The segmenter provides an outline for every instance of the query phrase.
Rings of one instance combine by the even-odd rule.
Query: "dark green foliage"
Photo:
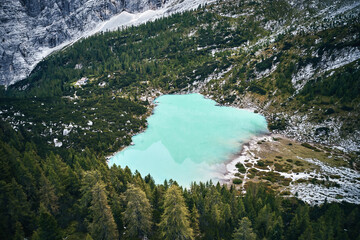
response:
[[[243,164],[240,162],[235,165],[240,173],[245,173],[246,172],[246,168],[245,168],[244,164]]]
[[[301,161],[297,160],[295,162],[296,167],[297,166],[303,166],[304,165]]]
[[[265,163],[263,161],[259,160],[257,163],[258,166],[263,167],[265,166]]]
[[[0,149],[3,171],[0,181],[0,190],[1,237],[7,239],[12,235],[16,240],[23,237],[37,239],[90,239],[90,234],[93,239],[112,238],[117,235],[123,236],[124,230],[123,220],[130,219],[137,225],[137,220],[131,218],[129,203],[118,197],[133,188],[142,189],[142,197],[136,199],[144,201],[151,200],[152,206],[148,205],[146,215],[149,216],[149,209],[152,213],[147,221],[160,223],[159,214],[162,214],[162,223],[158,226],[152,226],[152,237],[164,239],[160,235],[169,230],[165,220],[175,216],[171,213],[172,203],[180,204],[178,209],[185,215],[176,214],[176,217],[188,219],[184,229],[189,233],[193,231],[195,239],[232,239],[235,229],[240,227],[239,221],[246,216],[252,223],[252,232],[261,238],[276,239],[308,239],[309,237],[327,239],[355,239],[359,234],[358,220],[360,216],[359,206],[339,203],[325,204],[319,207],[310,207],[293,198],[282,198],[264,186],[250,184],[245,195],[234,189],[210,183],[193,184],[188,190],[179,189],[173,181],[164,185],[155,185],[150,175],[144,179],[137,173],[133,174],[126,168],[115,167],[107,168],[104,157],[93,157],[90,150],[73,156],[77,161],[69,166],[71,153],[63,158],[51,153],[44,159],[38,156],[32,144],[18,145],[16,139],[22,137],[1,122],[1,132],[8,132],[9,145],[1,141]],[[16,178],[20,181],[21,177],[16,170],[21,167],[32,176],[39,175],[40,183],[30,177],[28,182],[17,183]],[[14,158],[25,159],[35,165],[24,164],[20,161],[6,161]],[[168,192],[175,191],[175,195],[164,194],[166,188]],[[106,235],[100,236],[102,229],[106,229]],[[34,173],[33,168],[37,169]]]
[[[216,14],[208,12],[202,14],[200,19],[195,12],[191,11],[177,14],[142,25],[136,28],[132,27],[119,31],[98,34],[78,42],[59,54],[55,54],[38,64],[28,79],[16,84],[6,91],[5,96],[32,97],[42,98],[47,97],[57,97],[74,94],[75,90],[72,83],[84,76],[97,78],[77,91],[78,96],[85,96],[80,94],[88,93],[89,86],[98,84],[104,80],[108,85],[102,89],[106,91],[137,87],[142,88],[140,81],[149,81],[152,85],[167,89],[171,87],[177,89],[184,88],[188,83],[192,83],[195,79],[186,74],[195,70],[197,75],[203,80],[216,69],[225,69],[229,64],[225,61],[220,62],[209,55],[209,49],[197,50],[197,47],[213,45],[223,48],[237,46],[247,40],[239,33],[240,29],[232,30],[230,25],[225,21],[219,23],[214,31],[209,28],[200,28],[198,32],[199,36],[195,38],[185,38],[184,35],[192,28],[204,23],[215,22],[217,18]],[[17,91],[27,84],[31,84],[25,91]],[[177,30],[172,32],[172,26],[176,26]],[[76,68],[79,64],[82,68]]]
[[[241,184],[242,182],[242,180],[240,179],[234,179],[233,182],[233,184]]]
[[[284,50],[288,50],[292,48],[293,47],[292,43],[288,42],[284,42],[284,45],[282,49]]]
[[[91,220],[88,227],[91,237],[96,240],[96,239],[107,240],[117,239],[119,234],[110,208],[108,204],[107,197],[105,191],[105,186],[102,182],[98,182],[92,187],[91,192],[92,198],[90,207],[89,208],[90,212]]]
[[[145,121],[137,117],[146,113],[146,107],[141,103],[137,103],[121,98],[112,99],[111,96],[89,96],[76,104],[68,99],[57,99],[49,100],[43,99],[21,100],[8,100],[0,103],[0,105],[11,105],[14,111],[23,113],[24,117],[18,116],[16,120],[22,121],[26,119],[27,123],[19,129],[25,137],[36,143],[40,154],[45,155],[51,148],[47,142],[52,142],[55,136],[67,147],[71,147],[79,151],[89,146],[97,152],[112,152],[118,149],[122,146],[130,144],[130,137],[127,135],[129,131],[137,131],[145,126]],[[68,136],[63,135],[64,128],[63,124],[75,126],[71,131]],[[8,112],[5,117],[13,115],[13,112]],[[94,131],[94,129],[102,129],[102,133]],[[89,120],[93,121],[93,125],[89,127]]]
[[[39,226],[38,230],[34,233],[37,237],[33,237],[33,239],[46,240],[58,240],[62,239],[61,233],[56,220],[54,216],[49,213],[43,206],[40,206]]]
[[[248,91],[250,91],[261,95],[265,95],[266,94],[266,90],[265,90],[260,86],[259,86],[254,83],[250,85],[248,89]]]
[[[38,146],[38,155],[45,156],[49,150],[63,156],[67,151],[50,147],[56,138],[63,144],[63,148],[72,148],[79,152],[90,146],[98,154],[108,155],[130,144],[132,135],[144,129],[146,125],[145,117],[151,111],[148,101],[142,101],[143,97],[154,90],[164,93],[186,92],[206,80],[212,79],[210,93],[213,97],[223,96],[220,103],[228,104],[241,99],[242,95],[249,92],[261,95],[261,101],[268,100],[274,95],[281,97],[271,103],[287,104],[294,92],[291,80],[300,68],[309,64],[316,66],[324,52],[359,45],[359,39],[340,42],[335,36],[349,37],[358,32],[360,26],[356,22],[340,27],[335,27],[298,36],[286,33],[278,37],[278,41],[263,49],[253,48],[247,53],[237,49],[247,41],[251,44],[272,33],[263,27],[270,20],[278,20],[278,16],[284,21],[292,25],[292,14],[304,14],[282,0],[275,1],[252,2],[225,1],[220,4],[203,7],[193,11],[180,13],[135,27],[130,27],[112,32],[101,33],[82,40],[48,57],[39,63],[28,78],[5,89],[0,89],[0,108],[3,118],[16,124],[26,141],[30,139]],[[353,109],[352,101],[359,97],[359,70],[355,64],[349,64],[340,71],[336,71],[331,77],[328,73],[318,79],[311,79],[295,99],[308,103],[320,95],[340,98],[343,105]],[[272,118],[269,122],[269,130],[284,130],[287,126],[284,118],[272,122]],[[263,79],[258,79],[256,74],[274,66],[278,64],[273,73]],[[310,51],[299,55],[299,51],[315,46],[320,50],[319,57],[313,57]],[[223,84],[216,83],[212,76],[229,70]],[[249,7],[254,8],[255,14],[262,17],[247,16],[238,13]],[[78,88],[73,84],[82,77],[88,78],[88,84]],[[74,126],[68,135],[63,135],[64,127],[70,125]],[[241,16],[232,18],[222,16],[230,13]],[[320,43],[316,45],[314,40],[320,38]],[[94,125],[88,126],[90,120]]]
[[[259,72],[265,71],[266,69],[270,69],[272,67],[274,56],[269,58],[268,58],[255,65],[256,70]]]
[[[314,150],[316,150],[316,147],[313,146],[307,143],[301,143],[301,146]]]
[[[20,222],[17,222],[15,227],[16,227],[14,236],[13,240],[23,240],[25,237],[23,230],[23,228]]]
[[[194,203],[192,210],[191,208],[190,217],[190,226],[193,231],[194,239],[201,239],[201,234],[199,224],[199,218],[200,216],[198,210]]]
[[[327,109],[326,110],[324,114],[326,115],[329,115],[335,113],[335,110],[333,108],[329,108]]]
[[[233,239],[236,240],[254,240],[256,239],[256,235],[253,231],[252,227],[251,226],[251,222],[246,216],[239,221],[239,225],[237,229],[235,231],[233,235]]]
[[[345,105],[344,104],[341,108],[342,110],[350,112],[354,110],[353,108]]]

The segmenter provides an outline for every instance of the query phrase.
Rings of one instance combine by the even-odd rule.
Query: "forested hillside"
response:
[[[246,1],[224,0],[141,25],[95,35],[82,40],[51,55],[39,63],[27,79],[0,90],[0,222],[0,239],[264,239],[360,239],[360,206],[341,201],[342,195],[337,196],[338,203],[329,203],[326,198],[316,206],[308,205],[290,194],[279,194],[280,185],[290,185],[288,180],[279,178],[273,171],[263,177],[261,170],[273,165],[276,171],[310,171],[304,159],[300,159],[298,153],[282,151],[255,158],[253,168],[239,164],[237,177],[244,179],[243,172],[259,177],[244,186],[196,183],[186,190],[170,179],[162,183],[154,182],[151,176],[143,176],[124,166],[107,166],[106,157],[131,144],[131,137],[145,129],[147,125],[146,120],[154,108],[153,100],[160,95],[199,92],[223,105],[250,108],[266,117],[271,133],[280,133],[299,142],[272,140],[302,153],[348,171],[359,171],[360,131],[358,123],[360,108],[360,42],[359,3],[350,1],[303,1],[295,3],[283,0],[269,1]],[[323,176],[323,180],[307,179],[307,183],[330,189],[341,176]],[[359,184],[360,179],[351,179],[353,185]],[[273,144],[264,141],[256,144],[261,145]]]
[[[284,1],[258,3],[254,2],[222,1],[216,4],[200,8],[195,11],[180,13],[139,26],[113,32],[104,33],[85,39],[54,54],[38,64],[29,78],[2,90],[1,95],[6,101],[1,101],[2,116],[16,128],[21,126],[52,143],[55,137],[67,147],[84,148],[83,140],[79,136],[88,134],[91,145],[103,144],[98,150],[112,152],[129,143],[129,130],[137,132],[144,123],[137,121],[146,115],[143,107],[152,108],[146,105],[158,95],[166,93],[199,92],[222,104],[253,108],[266,116],[271,130],[279,131],[299,140],[329,144],[340,146],[348,151],[359,151],[359,131],[357,123],[359,108],[359,30],[358,5],[344,13],[340,12],[332,18],[320,14],[330,7],[324,3],[314,6],[305,1],[301,9]],[[64,129],[68,129],[71,123],[72,131],[67,135],[62,134]],[[86,123],[86,118],[94,123],[90,130]],[[81,79],[87,80],[84,85],[75,84]],[[119,113],[123,119],[115,121],[114,116]],[[42,118],[41,124],[29,120]],[[32,107],[42,110],[28,112]],[[119,124],[124,126],[124,130],[118,129]],[[65,119],[71,114],[76,114],[70,119]],[[33,105],[28,109],[27,104]]]
[[[39,155],[35,144],[24,140],[24,136],[13,130],[8,124],[1,122],[1,142],[0,146],[1,174],[0,189],[1,239],[65,239],[142,239],[146,236],[150,239],[327,239],[358,239],[360,235],[360,207],[356,205],[324,202],[320,207],[311,207],[294,198],[285,198],[277,195],[264,185],[249,185],[245,195],[233,187],[214,185],[210,182],[193,184],[188,190],[178,186],[176,181],[170,180],[163,183],[155,183],[150,175],[144,177],[130,169],[113,166],[109,169],[104,158],[87,148],[82,152],[68,151],[60,156],[50,151],[44,156]]]

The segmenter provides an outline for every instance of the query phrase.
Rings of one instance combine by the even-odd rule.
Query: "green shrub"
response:
[[[246,168],[245,167],[242,163],[239,162],[235,165],[240,173],[245,173],[246,172]]]
[[[295,162],[296,167],[297,166],[303,166],[303,163],[298,160]]]
[[[265,69],[270,69],[272,66],[273,61],[274,57],[269,57],[271,58],[266,59],[261,62],[256,64],[255,67],[258,72],[261,72],[267,70]]]
[[[241,184],[242,182],[242,180],[237,178],[238,179],[234,179],[233,182],[233,184]]]
[[[302,143],[301,146],[314,150],[316,149],[316,148],[307,143]]]
[[[335,113],[335,110],[332,108],[328,108],[325,112],[325,113],[323,114],[328,115]]]
[[[257,165],[261,167],[264,167],[265,165],[265,163],[264,162],[260,160],[260,161],[257,162]]]

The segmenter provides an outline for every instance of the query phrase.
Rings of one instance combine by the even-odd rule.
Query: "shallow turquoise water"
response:
[[[148,127],[146,131],[132,138],[134,145],[126,148],[111,158],[109,162],[110,166],[114,164],[124,167],[127,165],[133,171],[138,170],[144,176],[150,173],[157,183],[161,183],[166,179],[173,179],[183,186],[189,186],[192,181],[200,181],[217,180],[225,173],[225,163],[241,150],[241,144],[255,135],[267,132],[267,124],[264,117],[246,110],[229,107],[216,106],[216,102],[205,98],[199,94],[190,94],[186,95],[165,95],[154,100],[157,104],[153,114],[148,119]]]

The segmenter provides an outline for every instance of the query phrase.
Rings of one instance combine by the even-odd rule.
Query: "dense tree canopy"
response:
[[[359,228],[360,210],[359,206],[345,203],[325,203],[319,207],[311,207],[293,198],[285,198],[278,196],[264,185],[249,185],[245,196],[234,188],[208,183],[192,184],[189,189],[183,189],[177,186],[175,181],[170,181],[156,186],[150,175],[143,178],[137,173],[133,173],[127,168],[123,169],[116,166],[108,168],[103,157],[94,155],[90,150],[61,156],[50,153],[46,158],[39,157],[35,146],[31,143],[18,142],[22,137],[1,120],[1,139],[9,139],[6,143],[1,140],[0,149],[1,159],[0,200],[1,228],[0,235],[1,239],[18,239],[24,236],[31,239],[117,239],[117,236],[138,239],[145,237],[153,239],[228,239],[245,237],[252,239],[255,233],[258,237],[273,239],[357,239],[360,235]]]

